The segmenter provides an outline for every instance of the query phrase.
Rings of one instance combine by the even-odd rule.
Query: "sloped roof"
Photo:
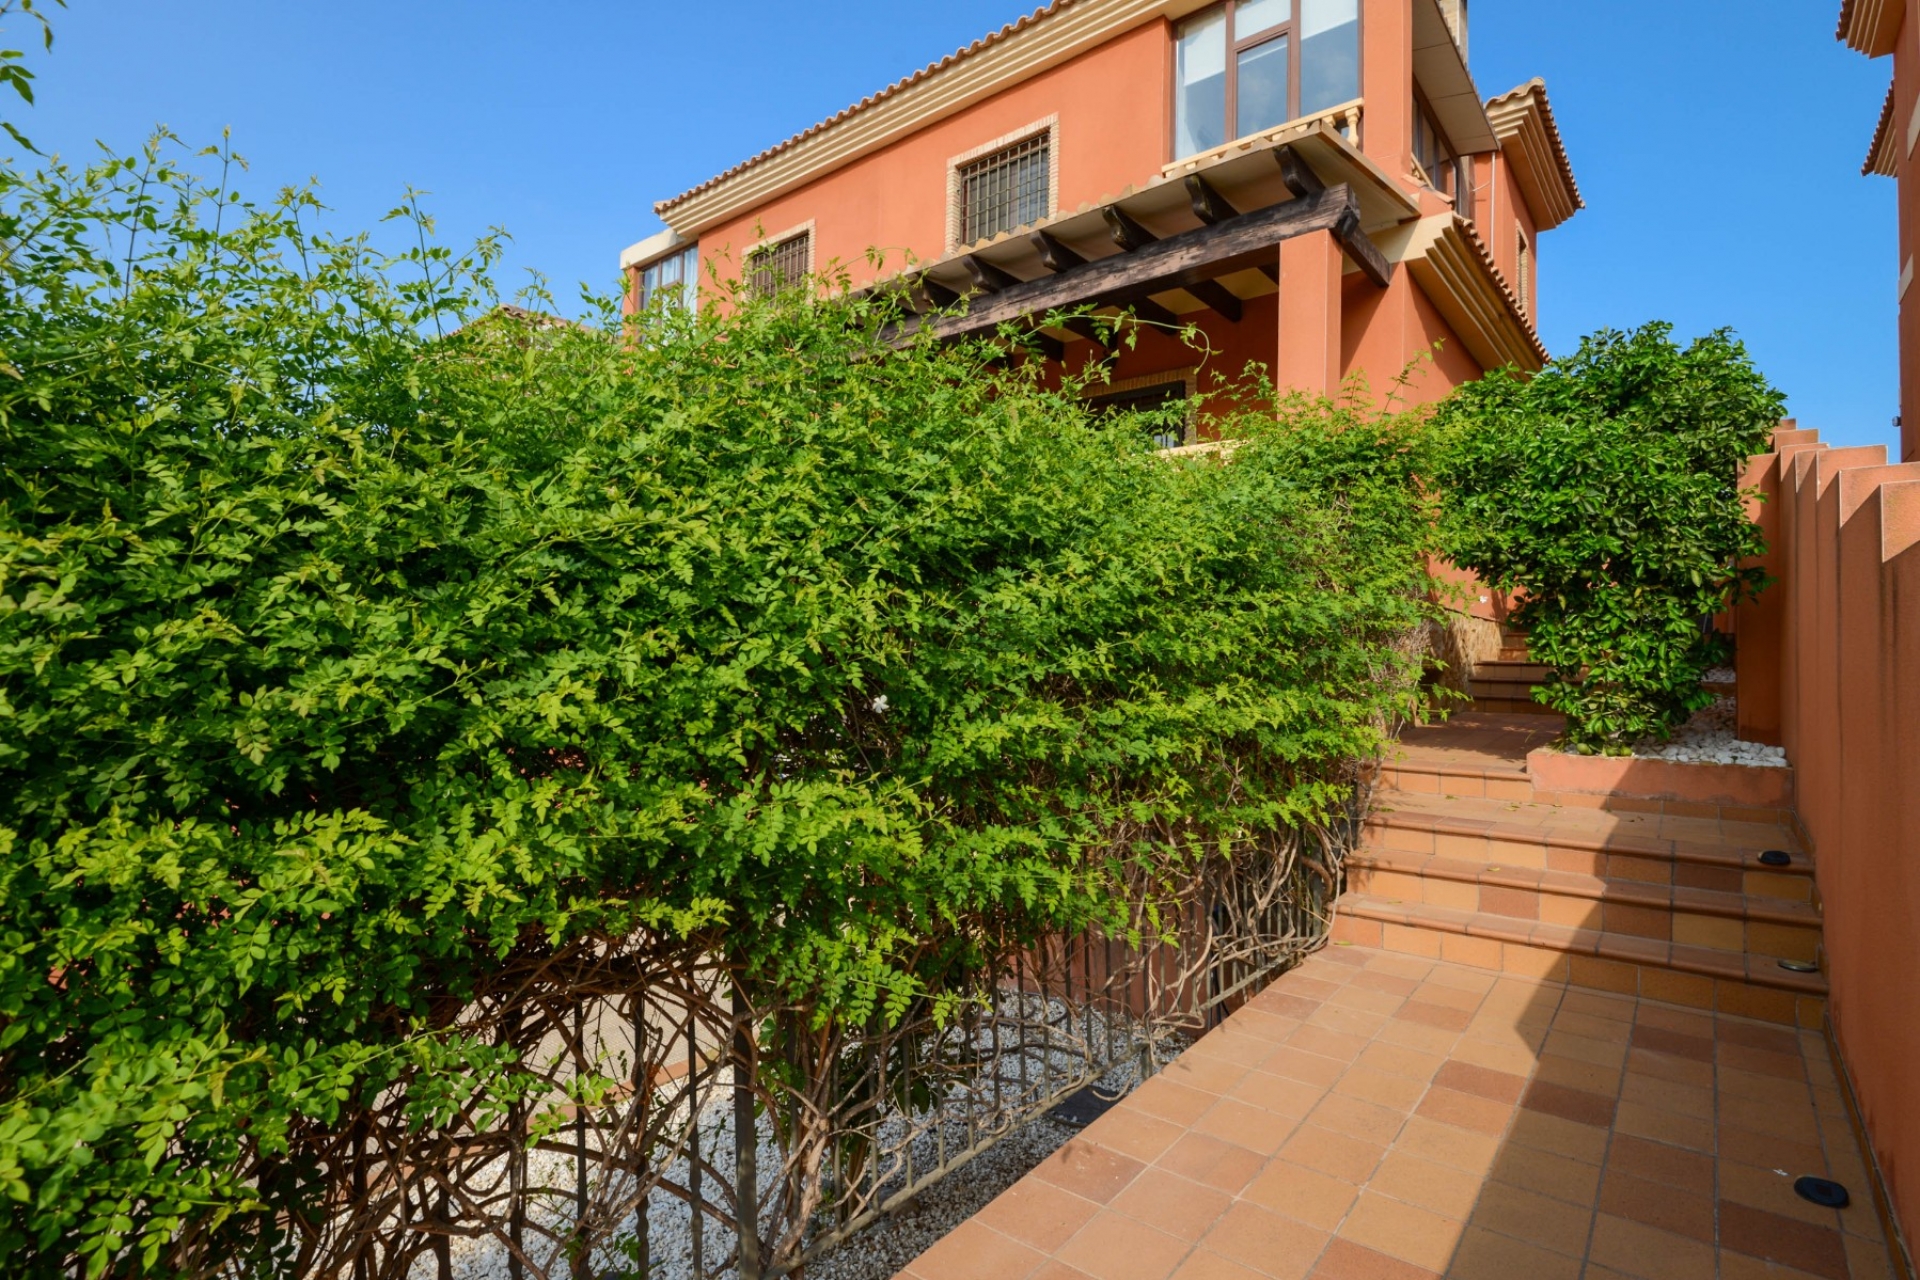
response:
[[[1863,176],[1879,175],[1892,177],[1896,176],[1897,155],[1893,140],[1895,95],[1894,85],[1890,84],[1885,101],[1862,172]]]
[[[1493,99],[1487,105],[1488,114],[1539,230],[1550,230],[1562,224],[1586,207],[1578,185],[1542,79],[1537,78]]]
[[[1450,325],[1470,354],[1486,369],[1511,366],[1530,372],[1538,371],[1550,357],[1533,324],[1472,223],[1452,212],[1425,217],[1415,227],[1401,258],[1430,301]]]
[[[922,68],[818,123],[759,153],[677,196],[656,203],[655,211],[663,217],[673,208],[708,191],[819,134],[867,111],[930,77],[978,54],[1075,4],[1077,0],[1053,0],[1049,4],[973,42],[937,62]]]
[[[1870,57],[1885,56],[1893,51],[1905,14],[1906,0],[1843,0],[1836,37],[1850,47]]]

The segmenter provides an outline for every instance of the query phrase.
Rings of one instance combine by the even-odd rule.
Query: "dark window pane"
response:
[[[1179,30],[1176,76],[1176,157],[1185,157],[1226,143],[1226,20],[1223,8],[1184,23]]]
[[[1235,137],[1243,137],[1286,122],[1292,118],[1289,94],[1289,39],[1282,37],[1242,52],[1238,59],[1238,114]]]
[[[1360,97],[1358,0],[1301,0],[1302,76],[1300,114],[1311,115]]]

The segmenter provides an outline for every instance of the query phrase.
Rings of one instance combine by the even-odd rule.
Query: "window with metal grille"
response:
[[[1087,406],[1094,416],[1104,418],[1127,412],[1139,413],[1156,449],[1178,448],[1187,444],[1191,423],[1187,384],[1184,380],[1153,384],[1106,393],[1088,398]]]
[[[1043,132],[994,153],[960,166],[957,175],[958,221],[959,243],[968,244],[1044,219],[1050,211],[1051,174],[1050,133]]]
[[[801,283],[807,275],[810,264],[810,231],[803,231],[777,242],[751,251],[746,264],[749,287],[755,296],[766,297]]]

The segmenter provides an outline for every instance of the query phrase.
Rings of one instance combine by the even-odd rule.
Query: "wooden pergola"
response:
[[[1267,139],[1233,147],[1167,169],[1153,184],[974,246],[876,287],[903,289],[922,326],[948,338],[989,335],[1008,323],[1032,323],[1058,312],[1075,312],[1056,321],[1058,331],[1104,345],[1113,339],[1086,312],[1125,309],[1146,320],[1171,326],[1203,310],[1238,323],[1252,299],[1276,292],[1282,243],[1325,231],[1349,269],[1384,289],[1396,268],[1372,237],[1417,217],[1418,207],[1325,120]],[[1062,340],[1038,331],[1027,340],[1055,360],[1066,355]]]

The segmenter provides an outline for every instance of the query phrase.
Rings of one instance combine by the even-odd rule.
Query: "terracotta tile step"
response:
[[[1742,823],[1551,806],[1455,795],[1439,796],[1401,791],[1379,791],[1362,834],[1365,847],[1538,869],[1806,902],[1813,900],[1813,867],[1789,829],[1764,823]],[[1758,858],[1769,849],[1788,853],[1793,861],[1785,868],[1767,867]]]
[[[1477,711],[1496,714],[1512,715],[1558,716],[1560,713],[1527,697],[1477,696],[1472,697],[1471,706]]]
[[[1545,681],[1475,674],[1468,682],[1468,692],[1475,697],[1532,699],[1534,690],[1543,686]]]
[[[1514,769],[1459,761],[1410,759],[1382,764],[1377,783],[1382,790],[1438,795],[1442,794],[1512,801],[1531,801],[1534,797],[1533,782],[1524,768]]]
[[[1644,880],[1611,878],[1589,873],[1546,870],[1363,847],[1349,859],[1349,866],[1365,866],[1375,871],[1554,896],[1819,929],[1823,913],[1811,902]]]
[[[1522,679],[1536,683],[1544,681],[1552,675],[1552,667],[1523,659],[1503,658],[1497,660],[1476,662],[1472,673],[1477,677],[1482,676],[1493,679]]]
[[[1637,881],[1612,880],[1592,875],[1503,866],[1379,850],[1361,850],[1348,859],[1348,888],[1372,897],[1489,914],[1519,921],[1588,929],[1716,950],[1811,963],[1820,959],[1821,915],[1811,904]]]
[[[1812,1027],[1820,1025],[1828,986],[1823,974],[1793,974],[1771,958],[1697,948],[1597,930],[1571,928],[1421,904],[1400,902],[1352,892],[1341,897],[1333,930],[1334,942],[1374,947],[1614,991],[1742,1016]]]

